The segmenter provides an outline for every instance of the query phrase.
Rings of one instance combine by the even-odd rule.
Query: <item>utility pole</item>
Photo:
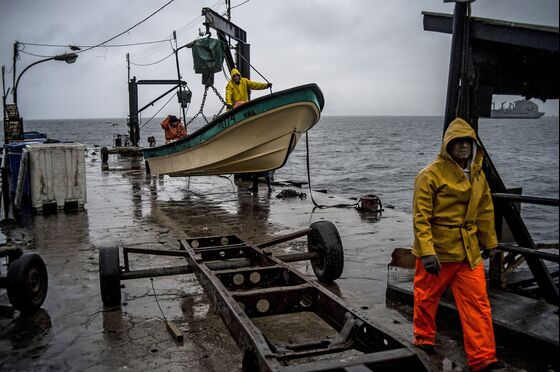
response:
[[[130,60],[129,53],[127,53],[126,56],[127,66],[128,74],[128,78],[127,82],[130,81]]]
[[[185,108],[183,104],[183,90],[181,82],[181,77],[179,64],[178,53],[178,46],[177,41],[176,32],[174,29],[173,33],[173,37],[175,42],[175,55],[176,59],[177,77],[178,75],[177,82],[179,90],[179,95],[178,95],[181,108],[182,112],[183,123],[185,124],[186,122],[186,115]]]
[[[231,21],[231,0],[226,0],[227,12],[227,17],[228,21]],[[231,38],[228,34],[228,43],[227,48],[230,48],[231,42]]]
[[[6,114],[6,106],[7,94],[5,84],[5,76],[6,68],[3,64],[2,66],[2,83],[3,93],[2,97],[3,107],[3,122],[5,127],[7,119]]]
[[[13,87],[15,86],[16,82],[16,62],[19,56],[18,53],[19,47],[19,43],[17,40],[14,44],[13,57],[13,63],[12,68],[13,72],[12,91],[13,93]]]
[[[4,117],[4,121],[5,119],[5,115],[6,109],[5,111],[6,99],[6,95],[5,80],[5,76],[6,68],[3,64],[2,69],[2,78],[3,96],[2,94],[3,101]]]

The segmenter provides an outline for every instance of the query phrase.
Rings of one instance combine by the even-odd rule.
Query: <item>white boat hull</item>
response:
[[[301,135],[311,128],[320,119],[320,110],[316,105],[310,102],[296,102],[253,116],[234,126],[227,128],[213,137],[193,148],[172,154],[147,159],[152,174],[167,174],[175,176],[208,175],[242,173],[255,173],[273,170],[283,166],[288,156],[295,146]]]

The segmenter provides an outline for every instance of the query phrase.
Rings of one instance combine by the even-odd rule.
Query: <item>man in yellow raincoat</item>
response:
[[[240,72],[235,68],[231,70],[231,79],[226,86],[226,98],[225,98],[227,109],[229,110],[236,107],[241,104],[246,103],[249,99],[249,89],[254,90],[261,90],[266,89],[272,86],[272,83],[267,83],[255,82],[241,76]]]
[[[477,150],[480,145],[472,128],[466,121],[458,118],[451,123],[445,133],[440,153],[435,161],[419,172],[415,180],[413,210],[414,236],[413,254],[417,257],[414,285],[414,344],[430,353],[436,353],[435,342],[436,330],[435,317],[440,297],[447,287],[451,287],[462,324],[464,344],[468,365],[472,371],[490,371],[504,368],[504,364],[497,360],[490,304],[487,295],[483,258],[497,245],[493,205],[490,192],[482,167],[483,153]]]

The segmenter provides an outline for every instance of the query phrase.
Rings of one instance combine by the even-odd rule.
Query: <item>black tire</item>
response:
[[[325,221],[311,223],[310,227],[313,231],[308,236],[308,252],[318,252],[320,257],[310,260],[315,274],[319,281],[325,283],[329,283],[339,278],[343,272],[344,264],[344,256],[342,244],[337,228],[332,222]]]
[[[48,287],[48,273],[44,262],[38,254],[34,253],[25,253],[16,260],[11,263],[8,269],[7,282],[7,292],[9,300],[14,307],[22,312],[28,313],[35,311],[40,308],[46,298]]]
[[[119,255],[118,247],[101,247],[99,250],[99,275],[101,296],[104,306],[116,306],[120,305],[121,299],[120,276]]]

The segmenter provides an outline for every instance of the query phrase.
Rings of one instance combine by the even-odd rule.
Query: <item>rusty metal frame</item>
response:
[[[186,258],[195,275],[213,303],[236,342],[250,356],[261,371],[285,370],[289,371],[336,370],[346,367],[370,367],[381,368],[389,366],[393,369],[414,371],[427,370],[422,359],[404,342],[380,325],[375,325],[348,307],[337,297],[320,285],[311,281],[278,258],[257,247],[241,242],[236,235],[222,237],[207,237],[182,240],[181,247],[189,254]],[[339,336],[334,340],[319,340],[303,344],[278,345],[271,342],[250,319],[261,317],[299,312],[313,312],[338,332]],[[357,360],[316,363],[307,363],[288,366],[288,362],[313,356],[338,353],[352,348],[365,354]],[[247,265],[234,269],[214,270],[208,265],[218,260],[223,261],[244,259]],[[312,230],[308,229],[259,245],[265,247],[306,235]]]
[[[314,230],[306,229],[257,245],[248,244],[235,235],[181,239],[179,250],[165,250],[122,247],[124,263],[121,273],[121,280],[194,273],[234,339],[251,363],[248,368],[257,368],[261,371],[336,371],[346,368],[372,368],[382,370],[428,371],[433,369],[422,353],[381,325],[372,323],[346,305],[336,296],[319,284],[311,281],[286,263],[316,258],[319,253],[313,252],[274,256],[263,248],[309,235]],[[278,345],[270,341],[251,319],[261,317],[300,312],[312,312],[339,333],[335,339],[325,339],[299,344]],[[145,254],[186,258],[187,265],[141,270],[131,270],[128,254]],[[291,364],[295,361],[314,356],[339,353],[347,350],[356,350],[364,354],[351,359]]]

